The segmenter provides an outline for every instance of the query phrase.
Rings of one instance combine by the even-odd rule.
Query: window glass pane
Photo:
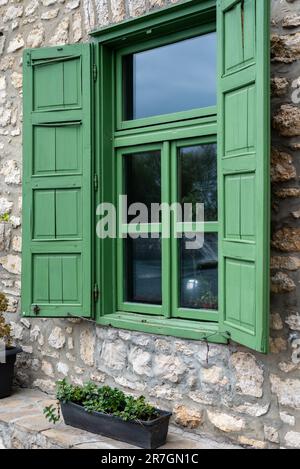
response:
[[[125,281],[125,300],[130,302],[156,304],[161,306],[162,300],[162,276],[161,253],[161,240],[158,238],[139,238],[135,239],[129,238],[124,240],[125,246],[125,270],[126,274]]]
[[[179,162],[178,166],[179,170],[179,200],[182,204],[187,203],[204,203],[204,213],[205,221],[217,221],[218,214],[217,213],[217,148],[216,144],[208,144],[202,145],[182,147],[178,151]]]
[[[210,33],[201,36],[126,56],[123,59],[123,87],[124,103],[123,116],[124,120],[129,120],[184,111],[216,105],[216,33]]]
[[[218,235],[214,233],[212,234],[205,234],[203,247],[199,249],[187,249],[186,241],[194,240],[190,235],[179,240],[180,246],[180,306],[185,308],[194,309],[199,309],[218,310]]]
[[[138,203],[143,203],[147,207],[150,218],[151,203],[161,203],[161,164],[160,151],[150,151],[131,154],[125,156],[125,193],[127,197],[128,208],[131,204]],[[128,216],[128,221],[135,217],[133,216]],[[149,217],[147,217],[143,222],[147,222]]]

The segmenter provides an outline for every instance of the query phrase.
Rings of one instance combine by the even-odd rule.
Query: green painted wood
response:
[[[269,61],[269,25],[270,17],[268,0],[218,0],[217,22],[219,59],[218,86],[218,150],[219,206],[221,233],[219,281],[220,287],[220,331],[230,333],[232,340],[262,352],[266,352],[268,348],[269,286],[269,209],[270,205],[269,186]]]
[[[105,315],[98,319],[98,323],[102,325],[154,334],[197,340],[204,340],[208,342],[228,344],[228,338],[226,335],[219,332],[218,323],[208,322],[202,322],[190,320],[170,318],[166,318],[162,316],[152,316],[120,312]]]
[[[22,277],[22,315],[30,316],[34,315],[34,305],[39,307],[38,314],[42,317],[62,317],[71,315],[88,317],[92,315],[92,270],[91,266],[92,232],[91,218],[92,214],[92,131],[91,106],[91,44],[43,49],[25,50],[24,55],[24,166],[23,189],[23,254]]]

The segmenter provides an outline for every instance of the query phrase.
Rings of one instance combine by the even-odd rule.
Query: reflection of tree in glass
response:
[[[187,239],[185,235],[181,241],[181,306],[186,308],[216,310],[218,307],[218,235],[212,234],[205,234],[205,243],[201,249],[186,249],[186,243]],[[191,234],[187,234],[190,241],[191,239]]]
[[[180,148],[179,153],[180,161],[179,166],[181,170],[179,173],[179,182],[181,203],[203,203],[205,212],[205,221],[217,221],[217,167],[216,144],[207,144]],[[193,210],[193,216],[195,216],[195,210]]]
[[[126,156],[126,190],[128,197],[128,204],[137,203],[135,202],[144,203],[148,208],[149,211],[151,207],[151,203],[161,203],[161,170],[160,151],[152,151],[150,152],[136,153]]]

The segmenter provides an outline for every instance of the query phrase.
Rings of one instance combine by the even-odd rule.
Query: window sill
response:
[[[228,339],[225,334],[220,333],[218,323],[207,323],[195,321],[179,319],[170,319],[160,316],[151,317],[139,314],[126,313],[122,312],[117,312],[117,313],[101,316],[96,322],[101,325],[130,330],[161,335],[171,336],[188,339],[212,342],[213,343],[228,344]]]

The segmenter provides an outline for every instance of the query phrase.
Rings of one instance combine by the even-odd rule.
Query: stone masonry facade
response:
[[[0,0],[0,288],[9,298],[8,320],[12,323],[15,340],[22,345],[24,350],[17,363],[17,382],[20,386],[37,388],[47,393],[53,394],[56,380],[67,376],[74,384],[89,380],[119,387],[128,392],[143,394],[156,405],[173,411],[173,423],[186,431],[257,448],[300,448],[300,175],[300,0],[272,0],[272,56],[271,60],[272,126],[272,219],[271,304],[270,355],[264,356],[234,344],[208,346],[204,343],[100,327],[86,320],[30,319],[20,317],[21,228],[22,224],[21,190],[22,146],[22,51],[24,47],[38,47],[87,41],[89,30],[130,18],[177,1],[167,0]]]

